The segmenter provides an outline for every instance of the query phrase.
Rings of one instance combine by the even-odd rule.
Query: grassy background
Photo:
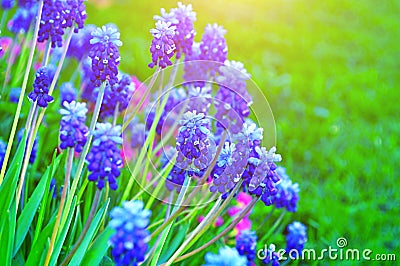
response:
[[[400,159],[399,140],[400,126],[399,122],[400,46],[400,1],[372,1],[296,0],[240,1],[204,0],[192,2],[198,18],[196,25],[199,41],[206,23],[217,22],[228,30],[229,59],[242,61],[268,99],[275,116],[277,127],[277,146],[284,159],[283,163],[292,179],[300,183],[302,189],[299,211],[290,218],[302,221],[309,227],[309,247],[323,248],[327,245],[336,246],[337,237],[347,237],[349,248],[369,248],[376,252],[393,252],[400,249],[399,191]],[[112,22],[119,26],[124,44],[122,50],[122,70],[136,75],[143,80],[153,72],[146,67],[150,58],[148,50],[151,39],[149,29],[153,27],[152,15],[159,13],[161,7],[169,8],[175,6],[176,1],[140,1],[116,0],[109,6],[88,5],[89,22],[99,25]],[[263,210],[257,209],[256,215],[264,215]]]

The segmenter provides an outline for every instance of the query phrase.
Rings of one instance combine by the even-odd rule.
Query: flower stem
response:
[[[83,170],[84,163],[90,147],[93,136],[93,132],[95,128],[99,115],[104,93],[105,85],[104,81],[100,87],[95,107],[90,125],[89,129],[89,133],[87,139],[87,141],[80,155],[80,159],[74,176],[74,180],[72,184],[70,193],[67,198],[66,207],[67,213],[69,212],[74,195]],[[68,216],[65,216],[62,220],[61,225],[62,229]]]
[[[4,177],[11,151],[12,146],[16,131],[21,110],[27,84],[30,70],[32,65],[34,53],[35,51],[40,23],[42,12],[43,4],[43,0],[39,1],[37,17],[35,26],[33,40],[26,68],[20,95],[12,126],[5,155],[4,158],[3,163],[0,174],[0,186],[3,181]]]
[[[56,222],[54,226],[50,242],[50,245],[47,253],[45,262],[45,266],[49,265],[51,256],[54,248],[54,244],[57,236],[59,225],[60,223],[63,210],[65,201],[70,179],[73,162],[74,154],[74,148],[70,148],[68,152],[66,171],[66,174],[64,182],[64,187],[61,198],[59,208],[56,219]]]
[[[47,66],[49,60],[51,48],[51,41],[48,40],[46,44],[46,49],[44,53],[43,61],[42,62],[42,66]]]
[[[84,227],[78,239],[73,248],[68,255],[63,261],[60,265],[63,266],[67,264],[73,256],[77,250],[84,239],[94,217],[98,206],[100,197],[101,191],[100,189],[96,189],[95,197],[94,198],[90,212]]]
[[[119,116],[119,102],[117,102],[116,105],[114,112],[113,121],[112,126],[115,127],[117,122],[118,114]]]
[[[19,183],[17,190],[16,199],[16,210],[18,210],[18,207],[20,199],[23,186],[25,182],[25,177],[28,166],[31,153],[36,135],[36,131],[34,126],[30,132],[26,131],[26,134],[29,134],[25,151],[23,162],[23,164],[20,176]],[[34,108],[37,110],[35,111],[34,112],[33,125],[37,124],[36,123],[38,113],[38,109]]]
[[[250,212],[258,200],[258,198],[253,198],[253,199],[233,222],[226,228],[220,233],[208,242],[202,246],[184,255],[177,258],[173,261],[160,265],[163,266],[167,266],[172,264],[172,262],[178,262],[188,258],[202,251],[213,244],[214,243],[219,239],[229,232],[232,229],[246,216],[248,212]]]

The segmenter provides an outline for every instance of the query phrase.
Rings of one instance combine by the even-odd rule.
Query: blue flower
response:
[[[70,104],[66,101],[63,103],[64,109],[59,110],[62,117],[60,124],[60,138],[61,142],[60,147],[62,149],[71,148],[75,148],[75,152],[81,152],[87,140],[88,127],[85,125],[86,115],[88,110],[85,103],[81,103],[73,101]]]
[[[274,198],[274,203],[277,208],[286,208],[290,212],[297,212],[297,203],[299,199],[299,193],[300,191],[298,183],[293,183],[289,176],[286,173],[285,168],[277,166],[276,171],[280,178],[281,182],[277,184],[276,189],[277,187],[277,193]]]
[[[171,22],[167,22],[159,20],[156,23],[156,28],[149,31],[153,36],[152,43],[150,47],[150,51],[152,55],[152,61],[149,65],[150,69],[158,65],[159,67],[164,68],[173,63],[169,59],[175,54],[176,50],[176,46],[173,40],[175,34],[176,26],[172,26]]]
[[[145,255],[148,249],[149,235],[147,228],[151,214],[151,210],[145,210],[143,202],[139,201],[126,201],[122,203],[122,207],[116,207],[110,212],[111,220],[108,225],[115,230],[114,235],[110,238],[109,242],[112,248],[112,255],[116,265],[137,265],[145,259]]]
[[[288,253],[292,250],[296,250],[299,255],[302,251],[306,242],[307,242],[307,230],[306,226],[301,223],[297,221],[296,221],[291,224],[288,225],[287,229],[288,233],[286,236],[286,250]],[[290,253],[293,255],[294,252]]]
[[[238,251],[240,255],[242,255],[246,256],[248,261],[248,265],[252,265],[250,264],[255,260],[256,256],[256,251],[257,237],[254,231],[245,230],[240,232],[236,239],[236,248]]]
[[[274,251],[276,250],[275,245],[271,244],[268,249],[264,250],[262,255],[264,258],[262,261],[263,264],[268,265],[274,266],[278,266],[280,265],[279,261],[281,258],[280,254]]]
[[[85,26],[79,32],[73,35],[67,52],[67,56],[74,57],[79,61],[81,60],[86,56],[87,56],[90,50],[91,46],[90,41],[92,37],[91,33],[96,29],[96,26],[90,24]]]
[[[130,129],[131,135],[131,143],[130,143],[132,148],[139,148],[143,147],[146,137],[146,131],[145,124],[141,123],[139,123],[137,118],[136,117],[132,120],[131,125],[131,131]]]
[[[47,67],[42,67],[38,69],[36,73],[36,77],[33,84],[34,90],[30,93],[29,93],[28,97],[31,102],[36,102],[37,100],[37,105],[44,108],[48,106],[48,102],[49,103],[53,102],[54,98],[52,96],[48,95],[50,83],[51,83],[49,71]]]
[[[10,102],[17,103],[18,103],[20,94],[21,92],[21,88],[14,88],[10,90],[9,98]]]
[[[15,1],[13,0],[2,0],[2,4],[1,5],[4,10],[10,9],[14,7],[15,3]]]
[[[122,167],[123,163],[118,145],[122,144],[121,131],[121,126],[112,127],[112,125],[108,123],[103,124],[98,122],[96,129],[93,133],[94,137],[92,146],[90,151],[86,158],[88,165],[88,170],[91,172],[88,177],[89,181],[97,182],[98,189],[102,189],[105,185],[105,182],[108,181],[111,190],[116,190],[118,186],[116,180],[120,173],[120,168]]]
[[[247,264],[247,260],[245,256],[241,256],[235,248],[231,248],[227,246],[225,246],[220,248],[218,254],[214,254],[209,252],[205,255],[205,264],[202,265],[204,266],[246,266]]]
[[[122,45],[122,42],[118,39],[120,38],[120,34],[118,30],[115,26],[110,25],[106,25],[91,32],[93,38],[89,41],[92,46],[89,52],[89,56],[92,60],[92,71],[90,79],[96,87],[99,87],[103,82],[108,81],[112,86],[118,82],[118,66],[121,60],[118,47]]]
[[[193,83],[186,87],[188,87],[188,93],[189,97],[188,102],[188,110],[195,111],[198,113],[204,113],[204,114],[208,113],[212,100],[212,94],[211,96],[212,88],[209,84],[205,84],[202,86],[196,86],[195,87]]]
[[[26,33],[29,29],[32,22],[35,16],[37,11],[37,8],[38,7],[34,6],[30,8],[18,8],[11,20],[11,25],[10,23],[9,30],[12,32],[16,34],[21,33]]]
[[[178,135],[176,139],[176,148],[178,152],[177,159],[177,165],[183,169],[196,171],[201,170],[207,167],[211,161],[213,156],[214,150],[210,142],[210,136],[211,132],[208,128],[210,123],[209,119],[205,117],[203,113],[197,114],[196,111],[190,113],[190,111],[184,114],[183,118],[180,122],[181,127],[179,129]]]
[[[69,103],[76,100],[77,96],[77,91],[72,82],[64,82],[60,87],[60,95],[61,103],[62,105],[65,101]]]

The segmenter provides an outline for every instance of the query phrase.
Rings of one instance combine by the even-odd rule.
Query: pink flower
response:
[[[237,199],[238,205],[242,207],[243,208],[248,205],[251,201],[252,200],[252,196],[247,194],[243,192],[240,192],[237,197]]]

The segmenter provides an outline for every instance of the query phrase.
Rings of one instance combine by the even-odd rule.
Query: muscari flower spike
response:
[[[146,131],[145,124],[141,123],[140,124],[138,120],[136,117],[132,120],[131,125],[131,131],[130,129],[131,135],[131,142],[130,144],[132,148],[138,148],[143,147],[146,137]]]
[[[271,244],[268,249],[264,250],[262,256],[265,259],[262,259],[262,263],[266,265],[277,266],[281,265],[279,261],[281,258],[280,254],[275,251],[276,249],[275,245]]]
[[[153,18],[166,22],[170,22],[172,26],[176,26],[175,33],[173,40],[176,47],[176,57],[177,59],[181,58],[182,54],[189,55],[192,51],[192,47],[196,33],[193,23],[196,21],[196,13],[192,9],[192,4],[185,5],[178,1],[178,7],[171,9],[170,13],[168,13],[163,9],[161,9],[161,16],[156,16]]]
[[[46,67],[42,67],[37,70],[36,75],[33,85],[34,89],[33,91],[29,93],[28,97],[31,102],[37,102],[37,105],[44,108],[48,106],[48,102],[49,103],[53,102],[54,98],[52,96],[48,95],[50,83],[51,83],[51,79],[50,78],[51,74],[48,68]]]
[[[18,6],[25,8],[28,8],[34,6],[37,2],[37,0],[18,0]]]
[[[216,254],[208,252],[205,256],[205,264],[202,265],[205,266],[228,266],[226,265],[233,266],[242,266],[247,265],[247,260],[245,256],[241,256],[235,248],[227,247],[229,246],[224,246],[219,249],[218,254]]]
[[[76,152],[81,152],[87,140],[88,127],[85,125],[86,115],[88,110],[85,103],[81,103],[73,101],[71,102],[64,101],[63,104],[64,108],[59,111],[62,117],[60,124],[60,141],[61,139],[60,147],[61,149],[74,148]]]
[[[116,231],[111,237],[109,241],[112,248],[112,255],[116,265],[137,265],[145,259],[145,255],[148,249],[149,235],[147,228],[149,224],[149,219],[152,211],[144,209],[144,204],[140,201],[126,201],[122,203],[122,207],[114,207],[110,214],[111,218],[109,226]]]
[[[280,178],[281,182],[277,184],[276,189],[277,187],[277,193],[274,198],[274,203],[277,208],[286,208],[290,212],[297,212],[297,205],[299,198],[299,193],[300,191],[298,183],[293,183],[289,176],[286,173],[285,168],[278,166],[276,171]]]
[[[154,37],[152,43],[150,47],[150,51],[152,55],[152,61],[149,65],[150,69],[156,66],[163,68],[173,64],[170,60],[173,55],[175,54],[176,50],[176,46],[173,39],[175,35],[176,26],[172,26],[171,22],[167,22],[160,20],[158,20],[155,25],[156,25],[156,29],[151,29],[150,32]]]
[[[200,43],[194,42],[191,49],[191,53],[186,54],[184,60],[184,72],[183,77],[185,81],[184,86],[203,87],[210,78],[207,69],[208,64],[206,62],[200,61],[200,56],[201,52],[200,47]]]
[[[135,89],[130,76],[126,74],[121,74],[121,72],[118,76],[118,82],[113,85],[107,84],[105,88],[103,100],[101,108],[101,115],[103,118],[106,117],[113,116],[118,103],[118,111],[121,112],[125,110],[128,106]]]
[[[211,161],[213,156],[214,150],[211,145],[210,138],[211,133],[208,128],[210,123],[209,119],[205,117],[203,113],[197,114],[196,111],[192,112],[189,111],[184,114],[183,118],[180,122],[181,127],[179,129],[176,145],[178,153],[176,161],[178,166],[187,170],[199,171],[207,167]]]
[[[121,60],[118,47],[122,45],[122,43],[120,40],[120,34],[118,29],[113,25],[106,25],[91,32],[92,38],[89,42],[92,46],[89,52],[89,56],[92,60],[92,71],[90,79],[96,87],[99,87],[103,82],[108,81],[111,86],[118,82],[118,66]]]
[[[98,189],[102,189],[105,185],[105,182],[108,181],[111,190],[116,190],[118,186],[116,180],[116,179],[120,174],[120,168],[122,167],[123,163],[120,151],[118,145],[122,144],[121,130],[121,126],[112,127],[111,123],[97,123],[96,129],[93,133],[94,138],[92,146],[90,151],[86,158],[88,164],[88,169],[91,173],[88,177],[89,181],[97,182]]]
[[[257,237],[254,231],[245,230],[240,232],[240,233],[236,238],[236,249],[238,250],[239,254],[247,257],[248,265],[252,265],[250,264],[255,260],[256,256],[256,251]]]
[[[84,26],[79,32],[73,35],[67,52],[67,56],[76,58],[80,62],[84,57],[88,55],[91,47],[90,41],[92,37],[91,33],[98,28],[94,25],[89,24],[89,25]]]
[[[1,5],[4,10],[7,10],[13,8],[15,4],[15,0],[2,0],[2,1]]]
[[[226,30],[221,26],[215,23],[213,24],[208,24],[205,28],[204,33],[201,40],[200,47],[201,52],[199,58],[200,60],[213,61],[224,63],[227,58],[228,49],[224,35],[226,34]],[[216,64],[204,64],[209,70],[212,77],[218,69]]]
[[[211,96],[212,88],[209,84],[205,84],[202,86],[195,86],[194,84],[190,84],[188,87],[188,94],[189,98],[188,105],[188,110],[194,110],[198,113],[208,113],[212,100],[212,94]]]
[[[306,226],[301,223],[297,221],[294,222],[288,225],[287,229],[288,233],[286,236],[286,250],[288,253],[292,250],[297,250],[299,255],[299,253],[301,253],[307,240],[307,230]]]
[[[72,82],[64,82],[60,87],[60,94],[61,104],[63,104],[65,102],[71,103],[71,102],[76,100],[77,96],[77,90]]]
[[[37,6],[32,6],[34,7],[26,8],[18,8],[11,20],[11,22],[9,25],[9,30],[15,34],[22,33],[22,34],[27,33],[29,29],[32,22],[35,17],[37,10]]]
[[[20,94],[21,92],[21,88],[14,88],[10,90],[9,98],[10,102],[17,103],[18,103]]]

